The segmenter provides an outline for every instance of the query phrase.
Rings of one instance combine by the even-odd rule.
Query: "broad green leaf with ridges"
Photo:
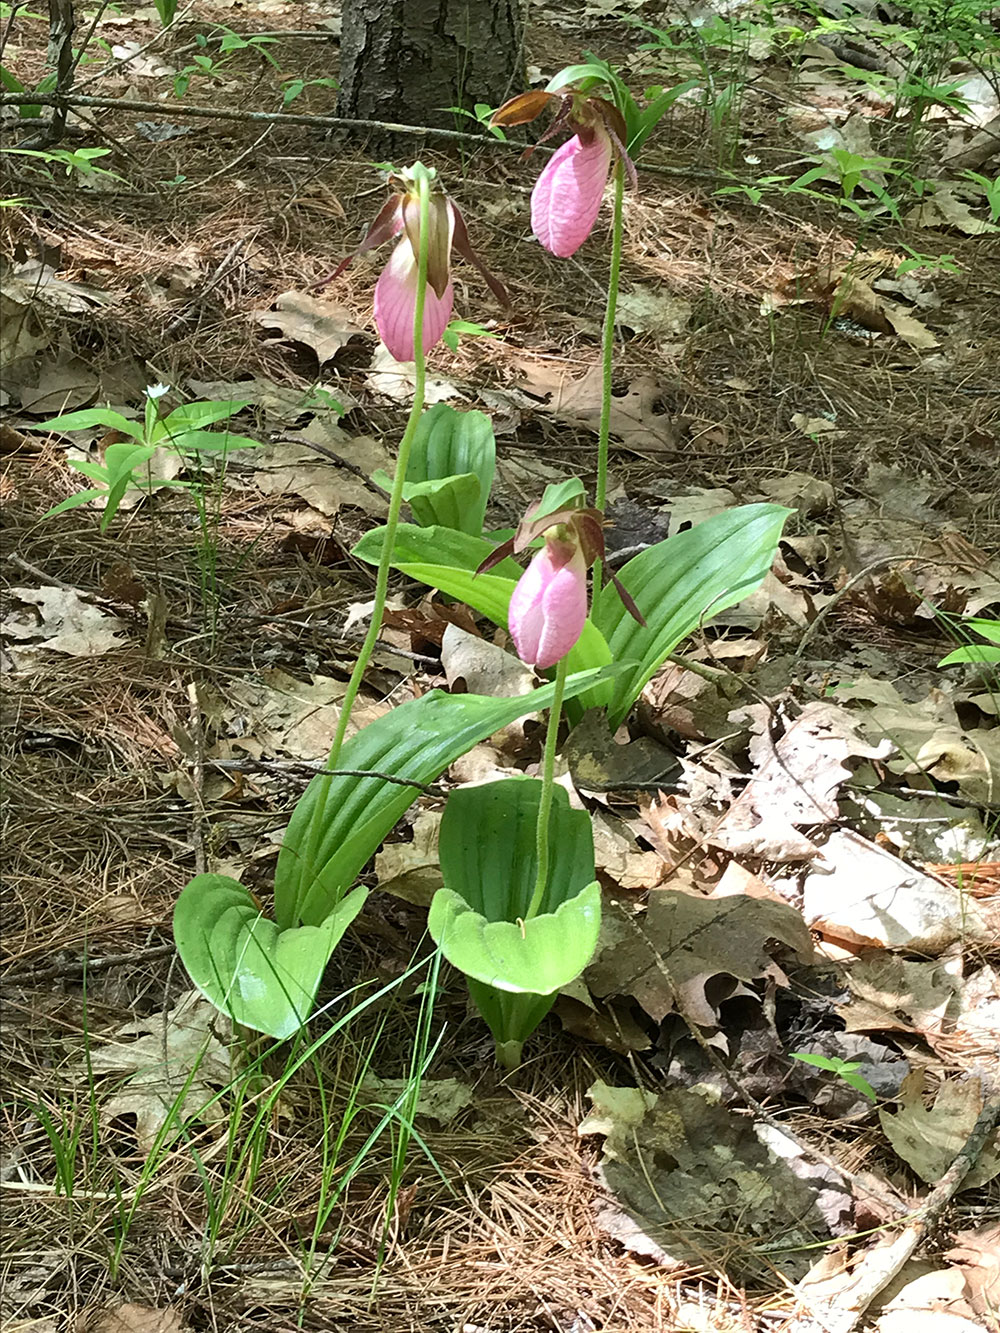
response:
[[[344,933],[364,905],[368,890],[359,887],[346,896],[320,926],[302,926],[282,931],[263,915],[246,888],[231,878],[216,874],[201,874],[190,881],[181,894],[174,910],[174,934],[179,954],[194,984],[215,1006],[241,1024],[282,1040],[294,1034],[310,1015],[324,968]]]
[[[773,504],[753,504],[726,511],[643,551],[617,573],[648,623],[645,627],[637,623],[625,608],[615,588],[610,583],[596,596],[591,615],[609,645],[613,660],[639,664],[615,680],[609,718],[612,729],[620,725],[645,686],[676,646],[700,625],[755,591],[771,568],[785,520],[792,510]]]
[[[342,897],[391,829],[420,792],[416,787],[385,782],[379,777],[334,777],[313,779],[295,808],[279,854],[275,882],[275,917],[283,929],[301,923],[319,925]],[[437,690],[397,707],[352,736],[342,748],[338,768],[383,773],[424,785],[435,780],[454,760],[485,738],[525,714],[549,707],[554,693],[551,683],[527,695],[505,700],[475,695],[449,695]],[[566,698],[574,698],[619,670],[614,664],[600,671],[580,672],[566,681]],[[313,820],[322,803],[322,827],[314,837]],[[325,801],[320,801],[324,785],[327,789]]]

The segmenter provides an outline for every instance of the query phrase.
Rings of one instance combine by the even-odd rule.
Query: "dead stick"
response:
[[[890,1247],[867,1256],[860,1283],[839,1299],[849,1301],[849,1308],[827,1314],[829,1333],[852,1333],[877,1295],[889,1284],[913,1255],[927,1234],[938,1222],[944,1210],[958,1191],[983,1152],[989,1137],[1000,1116],[1000,1098],[995,1097],[986,1101],[965,1144],[915,1217]]]
[[[523,144],[468,132],[425,126],[416,126],[373,120],[279,112],[248,111],[177,103],[168,106],[161,102],[148,102],[133,99],[72,94],[64,96],[54,94],[3,92],[0,96],[0,106],[40,105],[64,108],[85,107],[149,114],[172,119],[180,117],[299,126],[322,129],[340,129],[353,132],[368,131],[442,140],[507,151],[523,152]],[[650,165],[639,161],[636,166],[646,174],[715,181],[720,179],[733,180],[731,176],[695,167]],[[550,154],[556,150],[546,145],[537,145],[536,152]],[[680,454],[680,450],[665,451]]]

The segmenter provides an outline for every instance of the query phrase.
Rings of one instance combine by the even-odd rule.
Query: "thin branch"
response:
[[[443,789],[435,784],[427,784],[416,780],[369,769],[362,770],[338,768],[327,768],[324,764],[306,761],[262,760],[244,757],[230,760],[211,759],[207,761],[215,768],[227,772],[257,772],[307,776],[310,780],[318,776],[340,776],[377,779],[387,783],[415,789],[425,794],[439,797],[445,794]]]
[[[945,1209],[959,1190],[985,1149],[990,1135],[1000,1116],[1000,1098],[987,1099],[966,1142],[915,1217],[891,1245],[867,1254],[859,1284],[838,1296],[838,1304],[848,1307],[824,1312],[828,1333],[853,1333],[873,1301],[897,1275],[913,1255],[927,1234],[937,1226]]]
[[[65,96],[54,94],[3,92],[0,96],[0,105],[38,105],[67,108],[84,107],[140,113],[173,119],[186,117],[236,122],[302,126],[317,129],[338,129],[350,132],[371,131],[411,137],[435,139],[509,152],[523,152],[523,144],[509,140],[502,141],[488,135],[427,126],[417,126],[372,120],[285,112],[248,111],[182,103],[166,105],[162,102],[148,102],[133,99],[72,94]],[[644,174],[711,181],[736,179],[732,175],[688,166],[663,166],[638,162],[636,167]],[[549,155],[557,150],[547,145],[538,145],[536,152]],[[680,454],[686,451],[670,450],[664,452]]]

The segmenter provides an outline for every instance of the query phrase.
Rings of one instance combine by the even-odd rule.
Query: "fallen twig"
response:
[[[838,1296],[838,1303],[846,1303],[847,1308],[822,1312],[828,1333],[852,1333],[875,1298],[893,1279],[913,1255],[928,1232],[937,1225],[945,1208],[957,1192],[983,1152],[990,1134],[1000,1117],[1000,1097],[988,1098],[966,1142],[941,1180],[904,1230],[892,1244],[883,1250],[876,1250],[865,1257],[863,1270],[858,1285]]]

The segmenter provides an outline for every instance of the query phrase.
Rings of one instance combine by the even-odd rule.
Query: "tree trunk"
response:
[[[472,128],[447,108],[472,108],[477,101],[496,106],[523,87],[523,57],[520,0],[343,0],[340,79],[342,84],[337,113],[346,117],[446,128]]]

